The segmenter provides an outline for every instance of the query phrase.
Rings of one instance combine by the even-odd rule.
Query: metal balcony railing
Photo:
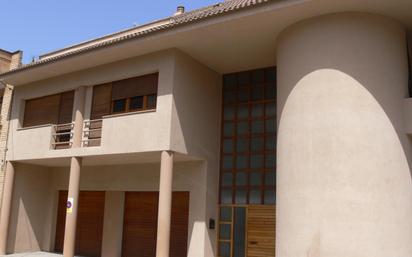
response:
[[[51,143],[52,149],[58,150],[59,149],[64,149],[71,148],[72,146],[73,133],[74,123],[68,123],[64,124],[60,124],[54,125],[52,127],[52,136]]]
[[[100,146],[101,144],[102,132],[102,128],[103,120],[101,119],[98,119],[94,120],[89,120],[84,122],[83,134],[83,138],[82,143],[83,147],[89,147]]]

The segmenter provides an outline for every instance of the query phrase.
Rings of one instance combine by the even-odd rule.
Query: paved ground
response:
[[[64,255],[50,253],[44,252],[32,252],[30,253],[21,253],[17,254],[5,255],[5,257],[60,257]]]
[[[24,253],[14,254],[6,255],[4,256],[11,257],[60,257],[63,255],[50,253],[42,252],[32,252],[30,253]]]

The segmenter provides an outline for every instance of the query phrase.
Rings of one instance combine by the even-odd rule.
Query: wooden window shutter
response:
[[[25,107],[24,117],[23,122],[23,127],[34,126],[48,124],[56,124],[58,121],[59,112],[60,94],[48,96],[29,100],[26,100]]]
[[[151,74],[133,78],[126,79],[114,82],[113,81],[112,100],[116,100],[128,98],[136,96],[139,96],[155,94],[157,93],[158,77],[158,73],[154,73],[156,74]]]
[[[71,123],[72,121],[73,109],[74,95],[74,91],[70,91],[61,94],[59,116],[58,123],[61,124]]]
[[[109,115],[111,111],[111,98],[112,86],[110,82],[109,84],[105,84],[96,86],[93,87],[93,98],[92,103],[91,118],[92,120],[97,119],[101,119],[104,115]]]

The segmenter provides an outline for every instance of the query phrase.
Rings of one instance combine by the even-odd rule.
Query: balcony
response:
[[[99,146],[101,145],[102,131],[103,119],[98,119],[94,120],[88,120],[84,122],[83,131],[82,147],[92,147]]]
[[[55,150],[57,150],[71,148],[73,143],[73,133],[74,123],[66,123],[68,124],[64,124],[52,125],[52,139],[51,148]]]
[[[73,146],[74,122],[72,123],[52,125],[51,136],[51,149],[58,150],[71,148]],[[102,131],[102,126],[103,122],[102,118],[97,120],[87,120],[83,123],[82,142],[81,147],[95,147],[101,145]]]
[[[220,111],[220,76],[182,53],[172,51],[142,58],[136,58],[131,62],[119,63],[71,74],[66,77],[57,77],[31,86],[24,86],[15,88],[13,106],[11,112],[7,159],[15,161],[25,161],[29,163],[37,163],[43,160],[52,159],[59,163],[64,157],[79,156],[131,155],[146,152],[154,152],[169,149],[183,153],[191,151],[199,157],[217,136],[210,136],[210,125],[220,123],[216,118]],[[78,123],[70,123],[76,119],[76,110],[81,110],[82,116]],[[78,126],[81,121],[82,127]]]

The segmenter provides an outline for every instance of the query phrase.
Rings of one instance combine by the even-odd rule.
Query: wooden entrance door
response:
[[[275,205],[249,205],[247,212],[247,257],[275,257]]]
[[[154,257],[156,254],[156,248],[158,204],[158,192],[126,192],[125,199],[124,221],[123,234],[122,257]],[[170,248],[170,256],[177,257],[187,257],[187,251],[188,224],[189,206],[189,192],[173,192],[172,199],[171,231]]]
[[[101,255],[104,213],[105,197],[105,192],[101,191],[81,191],[79,195],[79,203],[76,230],[76,237],[75,254],[78,255],[90,257],[100,257]],[[64,237],[66,213],[66,208],[68,193],[67,191],[59,191],[59,198],[57,218],[55,242],[55,252],[63,252]]]

